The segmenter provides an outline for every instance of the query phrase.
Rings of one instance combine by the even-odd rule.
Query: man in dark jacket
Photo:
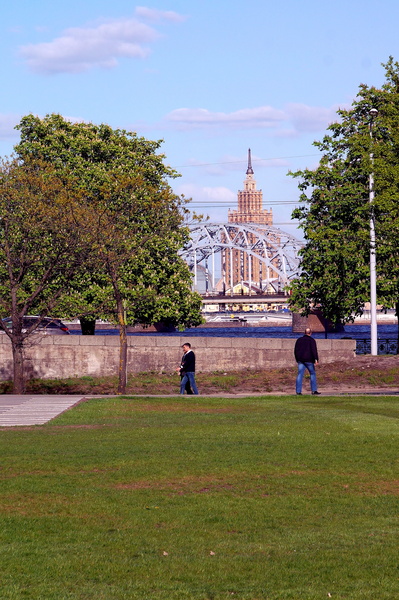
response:
[[[309,371],[310,377],[311,390],[313,395],[319,395],[317,389],[317,385],[315,368],[315,364],[318,364],[318,354],[316,342],[311,336],[312,332],[310,328],[305,328],[305,335],[297,339],[294,350],[294,354],[298,365],[298,372],[296,380],[296,395],[302,395],[302,387],[303,377],[306,369]]]
[[[189,383],[191,387],[193,395],[198,395],[198,391],[195,380],[195,355],[191,348],[191,343],[186,343],[182,346],[184,353],[181,361],[180,370],[181,377],[180,388],[180,394],[183,395],[186,389],[186,384]]]

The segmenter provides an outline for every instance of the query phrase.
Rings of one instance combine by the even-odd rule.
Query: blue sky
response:
[[[162,139],[166,162],[183,176],[172,183],[176,192],[193,198],[192,208],[219,222],[227,220],[227,208],[236,208],[237,191],[243,188],[248,148],[252,150],[253,166],[258,187],[264,193],[264,208],[272,208],[275,224],[291,234],[301,236],[289,218],[299,195],[296,182],[286,172],[317,165],[318,154],[311,142],[321,139],[338,108],[350,106],[361,83],[380,86],[384,78],[383,62],[391,55],[399,61],[398,0],[352,0],[329,2],[310,0],[280,2],[261,0],[154,0],[146,5],[124,0],[71,0],[64,2],[49,0],[20,0],[2,5],[1,32],[0,155],[9,155],[18,139],[14,127],[23,115],[32,113],[42,116],[55,112],[73,119],[109,124],[113,127],[134,131],[150,140]]]

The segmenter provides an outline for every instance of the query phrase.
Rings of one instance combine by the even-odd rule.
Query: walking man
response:
[[[318,362],[318,354],[316,341],[311,336],[312,332],[310,328],[306,328],[305,333],[302,337],[297,339],[294,350],[295,359],[298,365],[298,372],[296,380],[296,395],[302,395],[302,385],[305,369],[307,369],[310,375],[310,382],[312,395],[317,395],[321,394],[317,390],[317,384],[315,366]]]
[[[191,387],[193,395],[198,395],[198,391],[195,380],[195,355],[191,348],[191,343],[185,343],[182,347],[184,352],[179,370],[181,375],[180,390],[180,394],[183,395],[186,389],[186,385],[188,382]]]

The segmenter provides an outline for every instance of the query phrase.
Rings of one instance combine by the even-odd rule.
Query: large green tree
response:
[[[379,302],[386,306],[397,306],[399,297],[399,64],[390,58],[385,66],[385,82],[381,88],[362,85],[350,110],[338,110],[336,122],[330,125],[324,139],[313,144],[323,153],[318,167],[292,173],[299,181],[302,206],[294,210],[293,217],[299,220],[304,233],[305,245],[301,252],[302,274],[291,286],[291,306],[306,314],[316,305],[321,305],[325,316],[335,323],[343,323],[362,313],[364,304],[370,298],[370,218],[374,219],[376,235],[377,275],[377,292]],[[370,172],[374,174],[375,201],[369,202]],[[379,113],[375,116],[369,112],[374,109]]]
[[[158,153],[161,143],[147,140],[125,130],[114,130],[107,125],[96,125],[88,123],[73,123],[54,113],[41,119],[32,115],[23,118],[18,128],[22,139],[15,149],[21,160],[39,159],[51,164],[60,178],[67,183],[72,179],[93,211],[93,217],[84,225],[93,242],[92,255],[88,270],[83,265],[79,276],[72,281],[70,293],[66,299],[70,307],[84,305],[86,315],[100,315],[114,320],[119,327],[121,344],[119,378],[119,392],[123,393],[126,387],[127,325],[139,322],[150,324],[162,320],[174,325],[195,325],[201,322],[201,298],[191,291],[191,277],[188,267],[178,256],[178,251],[185,243],[189,232],[183,227],[185,200],[173,193],[169,180],[179,175],[164,163],[165,156]],[[93,257],[97,264],[93,268]]]
[[[182,219],[178,198],[168,189],[159,190],[158,185],[144,186],[131,177],[120,177],[113,187],[111,194],[103,192],[102,201],[96,200],[97,217],[90,226],[95,242],[93,248],[94,253],[107,276],[106,285],[101,288],[102,297],[101,314],[117,323],[120,335],[121,346],[118,392],[123,393],[126,387],[127,347],[127,326],[138,323],[153,323],[161,321],[170,325],[187,326],[200,323],[202,319],[200,312],[202,301],[200,295],[190,292],[191,276],[187,264],[178,256],[178,252],[185,242],[188,234],[187,230],[181,227]]]
[[[9,329],[0,322],[1,329],[11,339],[14,375],[14,393],[23,393],[25,385],[24,362],[26,345],[40,339],[32,334],[40,321],[26,330],[24,326],[24,317],[32,312],[43,318],[57,311],[61,298],[68,291],[71,280],[84,263],[90,260],[90,241],[84,226],[89,218],[84,197],[75,190],[71,180],[68,185],[61,181],[52,168],[42,162],[28,160],[23,164],[15,160],[3,161],[0,166],[0,318],[11,316],[13,326]]]

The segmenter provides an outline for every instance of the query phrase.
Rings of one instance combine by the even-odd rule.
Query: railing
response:
[[[378,354],[398,354],[398,339],[378,339],[377,344]],[[356,354],[371,354],[371,338],[364,338],[362,339],[356,339]]]

